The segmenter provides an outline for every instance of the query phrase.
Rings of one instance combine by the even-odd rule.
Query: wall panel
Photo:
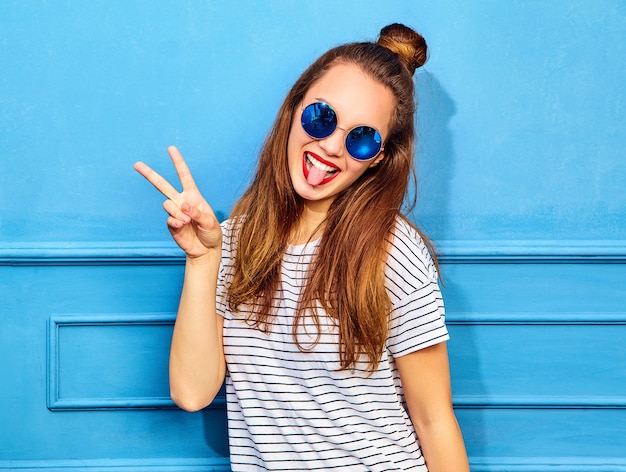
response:
[[[571,243],[540,248],[525,244],[507,252],[505,247],[492,247],[486,241],[483,249],[473,241],[474,254],[467,250],[447,251],[442,245],[443,258],[444,294],[452,339],[449,344],[455,407],[471,455],[473,471],[626,471],[626,371],[623,360],[626,356],[623,338],[626,325],[626,293],[622,281],[626,281],[626,266],[623,262],[624,247],[605,252],[600,244],[595,255],[593,249]]]
[[[180,289],[182,270],[180,254],[174,263],[165,252],[160,263],[148,257],[145,262],[128,262],[128,255],[111,256],[105,247],[86,257],[79,248],[71,257],[71,261],[28,255],[18,251],[0,261],[0,279],[10,296],[4,297],[0,307],[5,329],[0,332],[0,345],[2,349],[0,403],[6,406],[0,431],[0,470],[70,470],[82,467],[101,470],[227,470],[228,456],[225,410],[219,400],[214,408],[192,415],[175,408],[168,397],[167,360],[172,323]]]
[[[476,472],[626,472],[624,329],[626,312],[626,88],[626,4],[621,0],[573,0],[535,1],[391,0],[383,2],[305,2],[278,0],[257,5],[247,1],[149,1],[1,0],[0,6],[0,299],[0,470],[184,471],[229,469],[223,396],[214,407],[193,415],[177,410],[167,398],[167,346],[183,275],[183,260],[164,228],[161,196],[132,171],[132,163],[143,159],[175,184],[177,179],[164,150],[173,143],[181,148],[198,184],[220,218],[225,218],[245,186],[282,99],[299,72],[327,48],[348,41],[373,39],[383,25],[401,20],[423,32],[429,46],[429,62],[416,73],[418,205],[413,216],[441,248],[445,298],[452,340],[449,344],[455,404]]]
[[[123,407],[148,408],[172,406],[168,388],[167,371],[167,359],[174,315],[123,315],[52,315],[49,322],[48,357],[48,408],[52,410],[69,409],[93,409]],[[146,368],[151,365],[159,367]]]
[[[143,259],[125,249],[85,248],[60,256],[65,249],[48,247],[45,251],[19,250],[2,254],[0,273],[4,280],[11,280],[14,293],[26,293],[48,283],[47,299],[26,308],[10,321],[11,332],[22,336],[3,336],[14,357],[7,358],[19,381],[3,390],[3,403],[16,406],[8,420],[17,430],[3,432],[2,444],[12,455],[12,463],[0,460],[0,468],[64,470],[72,465],[67,458],[83,457],[87,469],[102,470],[111,467],[163,470],[225,470],[227,454],[224,397],[202,413],[188,414],[177,410],[167,397],[167,350],[180,283],[183,259],[164,246]],[[444,291],[452,340],[449,344],[455,405],[475,471],[626,470],[623,451],[626,444],[626,379],[624,372],[625,297],[621,287],[610,287],[610,280],[626,280],[626,266],[617,250],[609,256],[564,256],[562,250],[530,258],[499,250],[489,254],[479,250],[442,256]],[[99,457],[126,457],[111,465]],[[157,458],[151,445],[161,444]],[[30,365],[27,375],[16,370]],[[169,313],[155,310],[163,306],[171,308]]]

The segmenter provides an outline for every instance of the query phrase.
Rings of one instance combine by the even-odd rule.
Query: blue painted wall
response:
[[[430,43],[430,61],[417,75],[419,102],[419,203],[415,215],[442,251],[455,402],[475,471],[545,471],[559,464],[563,471],[626,470],[626,191],[626,3],[619,0],[465,1],[310,2],[194,1],[2,1],[0,10],[0,470],[64,470],[78,465],[86,470],[228,470],[224,404],[193,415],[176,410],[167,399],[167,349],[182,276],[182,257],[168,240],[159,195],[131,170],[134,161],[144,159],[169,178],[175,178],[165,151],[170,143],[180,146],[208,200],[224,218],[247,183],[258,151],[284,95],[301,70],[329,47],[349,40],[372,39],[383,25],[399,20],[418,28]]]

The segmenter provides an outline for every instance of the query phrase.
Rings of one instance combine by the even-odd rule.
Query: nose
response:
[[[324,150],[327,155],[336,156],[341,155],[343,151],[345,146],[345,142],[346,130],[342,128],[337,126],[334,132],[329,136],[323,139],[319,140],[320,147]]]

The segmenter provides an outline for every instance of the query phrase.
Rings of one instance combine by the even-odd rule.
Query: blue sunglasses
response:
[[[318,139],[323,139],[332,135],[337,128],[347,132],[345,145],[350,156],[359,161],[367,161],[376,157],[384,148],[382,144],[382,138],[378,130],[369,126],[358,126],[348,131],[337,126],[337,115],[333,108],[328,104],[324,102],[315,102],[305,107],[302,112],[301,119],[301,123],[304,130],[311,138]]]

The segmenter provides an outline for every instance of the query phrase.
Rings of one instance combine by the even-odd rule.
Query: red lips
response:
[[[310,186],[316,186],[325,184],[335,178],[340,173],[340,168],[331,162],[325,160],[316,154],[311,152],[304,152],[302,161],[303,163],[303,170],[304,176]],[[307,163],[308,159],[313,159],[326,166],[333,169],[335,171],[328,171],[320,169],[311,164]]]

